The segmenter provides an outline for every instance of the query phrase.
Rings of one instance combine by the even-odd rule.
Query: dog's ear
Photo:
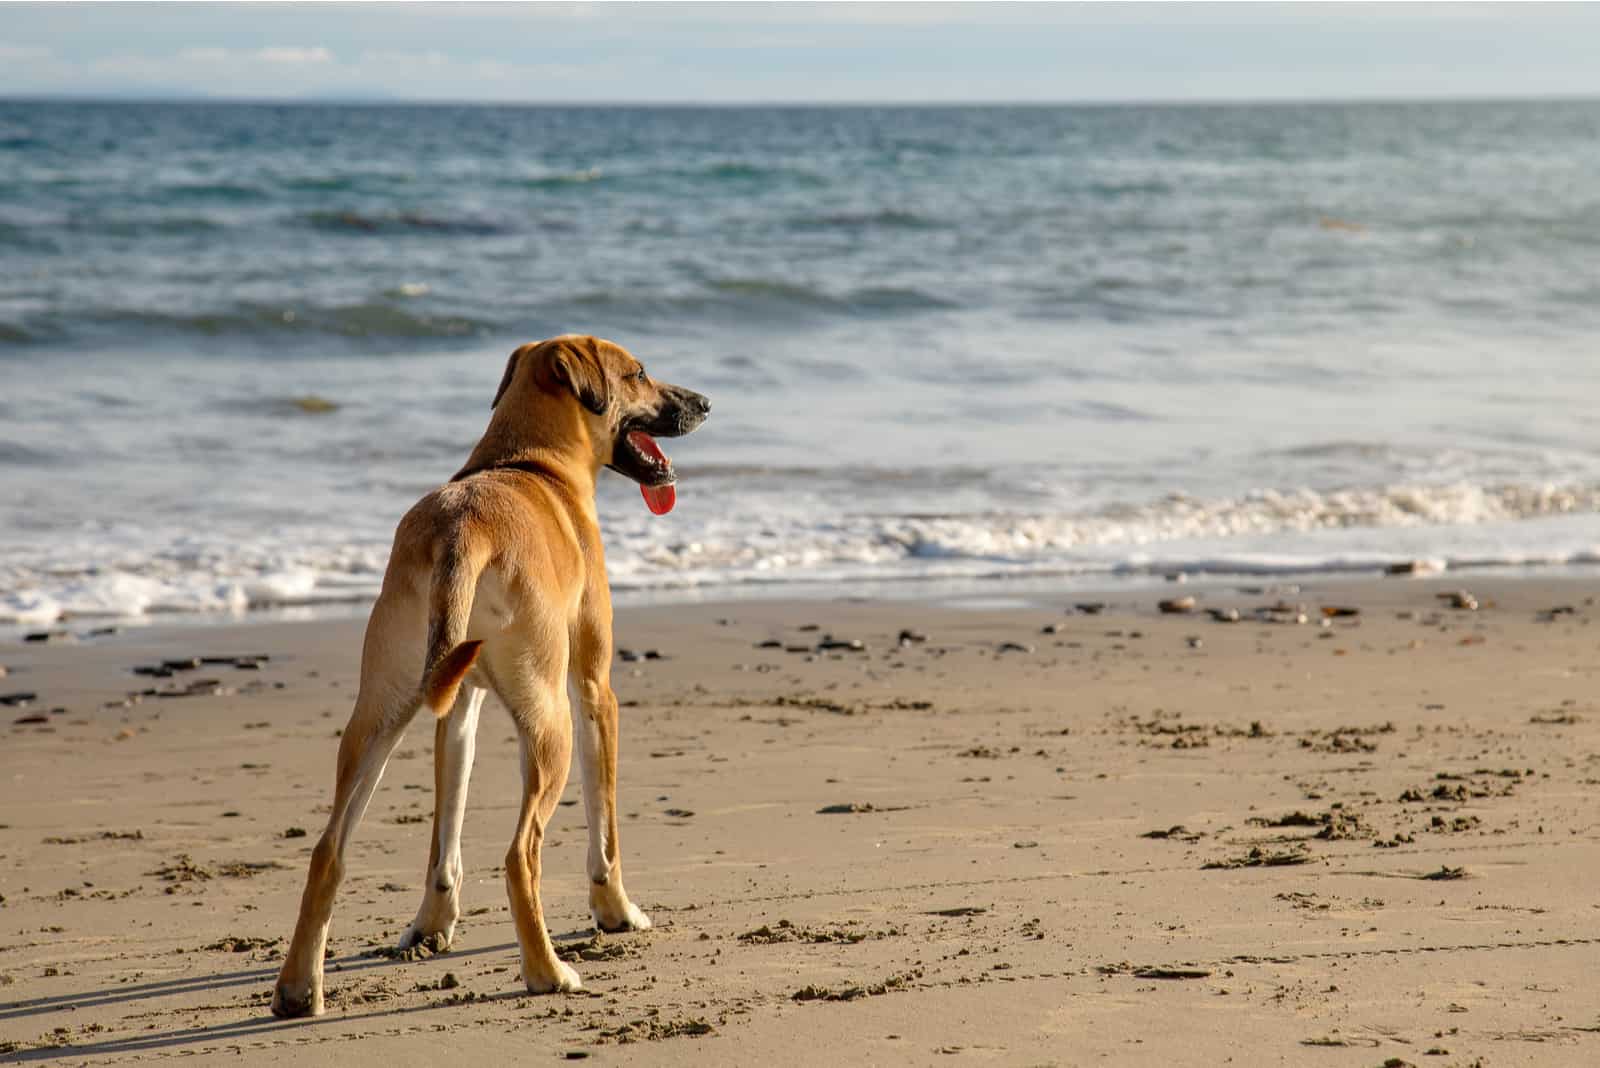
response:
[[[496,408],[513,380],[521,358],[532,346],[524,345],[513,351],[508,360],[503,375],[491,404],[491,409]]]
[[[591,338],[580,342],[564,342],[553,345],[550,357],[550,373],[553,380],[569,388],[587,410],[596,415],[604,415],[610,404],[610,391],[607,376],[599,360],[598,347]]]

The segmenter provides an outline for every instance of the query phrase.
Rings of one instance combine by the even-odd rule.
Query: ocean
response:
[[[359,603],[376,593],[395,522],[416,497],[453,474],[484,427],[505,356],[519,343],[569,331],[599,334],[629,347],[660,377],[708,393],[716,410],[701,432],[668,444],[681,476],[677,510],[658,519],[621,477],[603,474],[600,504],[613,586],[626,597],[1119,583],[1172,573],[1266,576],[1369,571],[1416,558],[1448,568],[1587,566],[1600,554],[1600,102],[1051,107],[631,108],[0,101],[0,622],[17,628],[85,618],[228,618],[253,609]]]

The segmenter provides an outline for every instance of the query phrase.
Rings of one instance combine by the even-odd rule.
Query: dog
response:
[[[580,975],[557,957],[544,921],[540,896],[541,844],[567,779],[576,719],[589,837],[587,864],[590,909],[596,926],[610,932],[649,929],[651,921],[629,898],[623,883],[616,808],[618,704],[611,686],[612,610],[594,494],[602,466],[637,481],[653,512],[671,509],[676,475],[654,438],[687,435],[708,417],[711,402],[697,392],[654,380],[625,348],[591,336],[564,336],[520,347],[509,356],[484,435],[453,480],[425,496],[399,523],[389,564],[365,633],[358,696],[339,746],[332,812],[313,853],[292,941],[274,989],[271,1012],[285,1018],[323,1013],[323,958],[334,900],[345,870],[345,850],[407,725],[424,706],[435,714],[435,807],[423,902],[398,945],[448,949],[459,913],[460,838],[480,707],[491,689],[508,709],[519,733],[524,790],[515,833],[505,859],[506,885],[520,948],[522,980],[533,994],[580,990]],[[569,678],[579,698],[575,715],[568,695]]]

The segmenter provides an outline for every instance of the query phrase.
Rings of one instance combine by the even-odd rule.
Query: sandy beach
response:
[[[588,987],[581,995],[531,998],[521,991],[500,868],[519,796],[509,722],[493,703],[483,718],[465,840],[465,915],[450,953],[409,961],[385,956],[419,902],[431,807],[431,736],[413,724],[358,834],[333,924],[326,1017],[277,1022],[266,1003],[329,797],[335,740],[353,697],[362,620],[138,629],[83,640],[0,646],[6,733],[0,823],[0,1061],[107,1064],[189,1057],[232,1063],[421,1064],[464,1053],[477,1063],[842,1063],[1462,1065],[1585,1064],[1600,1059],[1600,1016],[1591,993],[1600,943],[1600,709],[1594,579],[1456,577],[1241,589],[1239,584],[1183,585],[977,604],[830,600],[620,609],[623,847],[630,891],[658,924],[650,933],[595,937],[585,909],[583,813],[575,774],[546,852],[545,899],[551,928]],[[153,677],[132,670],[186,657],[233,657]],[[1198,611],[1162,615],[1156,602],[1188,595]]]

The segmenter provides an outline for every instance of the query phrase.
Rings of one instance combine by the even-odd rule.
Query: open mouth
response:
[[[670,460],[664,453],[651,435],[642,430],[632,429],[623,434],[617,445],[611,465],[614,469],[638,482],[646,504],[654,514],[663,515],[672,509],[676,500],[675,485],[676,477]]]

